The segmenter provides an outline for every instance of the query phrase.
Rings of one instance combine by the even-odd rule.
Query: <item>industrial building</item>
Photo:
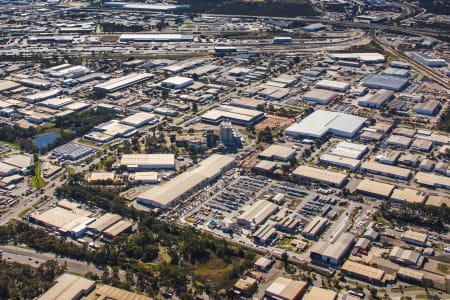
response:
[[[61,97],[59,98],[51,98],[38,103],[38,105],[43,106],[54,109],[59,109],[74,102],[75,101],[73,98],[67,97]]]
[[[431,116],[435,116],[440,110],[442,107],[440,102],[436,100],[431,100],[424,102],[415,104],[413,108],[413,112],[419,114]]]
[[[150,184],[159,183],[160,181],[159,175],[158,172],[136,172],[130,175],[129,174],[129,179],[133,180],[133,182],[137,183]]]
[[[320,23],[315,23],[302,27],[302,30],[306,32],[314,32],[321,31],[327,29],[327,28],[324,24]]]
[[[408,148],[410,145],[412,141],[412,138],[405,136],[392,134],[386,141],[386,144],[393,147],[400,148]]]
[[[358,185],[356,189],[359,192],[367,195],[384,199],[387,199],[391,194],[395,187],[395,186],[388,184],[375,181],[367,179],[363,179]]]
[[[331,154],[322,154],[318,159],[320,163],[328,165],[335,166],[340,168],[347,169],[353,171],[357,170],[361,164],[361,161],[359,160],[354,159],[346,157],[339,156]]]
[[[375,74],[370,74],[361,81],[363,86],[373,89],[384,89],[399,92],[403,91],[409,84],[409,79],[407,78],[400,77]]]
[[[368,148],[367,145],[360,144],[343,141],[342,141],[338,143],[337,143],[330,152],[330,154],[331,154],[342,157],[350,158],[355,160],[359,160],[360,159],[368,152]]]
[[[328,80],[321,80],[315,84],[315,88],[322,89],[330,90],[332,91],[343,92],[347,91],[350,87],[351,85],[348,83],[336,81]]]
[[[164,80],[161,82],[161,86],[166,88],[175,89],[183,89],[193,84],[194,82],[194,80],[188,77],[179,76],[175,76]]]
[[[373,108],[379,109],[382,107],[394,97],[394,93],[391,91],[383,89],[382,89],[373,94],[367,94],[362,97],[358,99],[358,105],[362,107]]]
[[[123,154],[119,164],[122,166],[126,166],[128,170],[138,170],[161,169],[171,169],[175,168],[175,158],[174,154]]]
[[[389,254],[388,259],[398,264],[412,267],[417,268],[421,268],[424,262],[424,257],[418,252],[411,250],[409,250],[403,249],[397,246],[394,246]]]
[[[424,53],[414,52],[409,52],[408,55],[416,61],[420,63],[424,64],[429,67],[447,67],[448,65],[446,60],[444,59],[437,59],[428,54]]]
[[[160,3],[154,2],[150,3],[130,2],[104,2],[103,5],[106,8],[110,8],[128,10],[146,11],[161,12],[166,13],[175,11],[183,8],[186,6],[159,2]]]
[[[382,285],[385,283],[385,273],[383,270],[365,265],[354,261],[347,260],[343,265],[341,269],[346,275],[365,281],[369,282],[373,284]]]
[[[19,172],[19,168],[16,167],[2,162],[0,162],[0,176],[9,176]]]
[[[450,177],[437,175],[432,173],[423,172],[419,172],[414,176],[414,181],[422,185],[434,188],[441,188],[450,189]]]
[[[327,105],[337,98],[339,94],[335,92],[329,90],[321,89],[314,89],[312,90],[307,92],[302,96],[302,100],[311,102],[316,103],[322,105]]]
[[[0,93],[2,93],[11,90],[21,87],[21,84],[10,80],[0,80]]]
[[[90,148],[82,145],[71,143],[67,143],[52,150],[52,156],[55,157],[62,159],[68,160],[75,161],[88,156],[92,154],[93,152],[94,151]]]
[[[45,90],[49,89],[52,85],[53,84],[49,81],[43,79],[35,78],[15,77],[14,76],[14,81],[15,81],[25,86],[33,88]]]
[[[391,199],[395,201],[401,202],[416,203],[424,203],[426,196],[426,194],[422,191],[418,191],[413,189],[407,188],[402,189],[396,188],[398,189],[395,189],[391,196]]]
[[[335,172],[330,171],[318,168],[310,167],[305,165],[301,165],[297,169],[293,171],[293,175],[297,177],[320,183],[337,187],[342,187],[347,181],[348,177],[346,174]]]
[[[426,152],[430,152],[432,148],[433,144],[432,141],[428,140],[420,139],[415,139],[413,143],[411,145],[410,149],[416,151]]]
[[[258,226],[262,224],[272,215],[278,211],[278,205],[275,204],[266,200],[259,200],[251,205],[246,206],[242,209],[243,211],[237,218],[238,224],[242,226],[249,226],[254,223],[254,226]]]
[[[153,114],[145,112],[139,112],[125,118],[120,121],[123,124],[135,127],[137,128],[145,125],[149,124],[153,125],[157,123],[159,119]]]
[[[416,232],[411,230],[407,230],[407,231],[403,233],[401,237],[403,241],[404,241],[407,243],[423,247],[427,245],[427,241],[428,237],[427,234],[423,233]]]
[[[35,213],[30,214],[30,220],[39,224],[50,228],[71,236],[75,238],[78,238],[86,232],[88,224],[89,224],[95,221],[95,218],[89,217],[93,214],[91,212],[79,209],[73,210],[69,210],[59,207],[55,207],[41,214]]]
[[[280,161],[287,162],[296,156],[296,150],[288,147],[277,145],[271,145],[259,154],[259,158],[263,159],[272,160],[276,160]]]
[[[237,99],[234,99],[232,103],[230,103],[230,105],[247,109],[258,110],[258,108],[260,108],[265,107],[266,101],[253,98],[245,97],[241,97]]]
[[[335,60],[357,61],[367,64],[378,63],[384,63],[385,61],[385,56],[379,53],[330,53],[329,57]]]
[[[23,170],[30,167],[32,163],[33,157],[29,155],[21,154],[15,154],[7,157],[3,159],[2,160],[3,163],[19,168],[21,170]]]
[[[64,65],[60,65],[56,66],[43,70],[44,73],[51,77],[68,79],[71,78],[76,78],[87,74],[91,71],[90,70],[89,68],[84,66],[78,65],[75,66],[70,64],[62,64]]]
[[[198,167],[190,171],[188,171],[176,177],[162,185],[155,186],[137,196],[137,201],[143,204],[157,207],[165,209],[178,200],[186,196],[198,188],[214,180],[234,165],[234,158],[223,155],[215,154],[200,163]]]
[[[409,78],[411,74],[410,75],[410,71],[408,69],[404,69],[392,68],[393,67],[385,69],[381,73],[382,75],[393,76]]]
[[[322,139],[328,134],[349,138],[353,137],[364,125],[367,119],[365,118],[348,114],[330,111],[317,110],[299,122],[288,127],[285,131],[286,135],[297,137],[301,137]]]
[[[229,121],[234,124],[246,126],[256,124],[264,118],[264,113],[260,111],[242,108],[233,106],[225,105],[220,105],[220,106],[210,110],[201,116],[201,121],[207,123],[217,125],[225,120]]]
[[[313,261],[325,265],[331,265],[336,266],[342,263],[342,262],[345,257],[349,252],[353,245],[354,239],[354,234],[348,232],[344,232],[332,243],[327,242],[320,240],[312,246],[310,252],[310,256]]]
[[[265,291],[265,295],[268,299],[287,300],[295,300],[299,299],[303,295],[307,288],[309,284],[305,281],[298,281],[282,277],[278,277]]]
[[[97,219],[92,223],[88,225],[88,230],[96,234],[101,234],[102,232],[108,228],[121,220],[121,216],[116,214],[108,213],[106,213]]]
[[[407,180],[411,177],[412,173],[410,169],[387,165],[372,161],[366,161],[360,166],[361,171],[383,176],[389,177],[402,180]]]
[[[313,286],[310,291],[306,293],[302,299],[303,300],[336,300],[337,298],[337,294],[335,291],[328,289]]]
[[[123,233],[131,231],[133,224],[130,222],[125,220],[121,220],[109,227],[103,231],[103,236],[107,239],[112,239],[118,236]]]
[[[37,299],[40,300],[49,300],[68,299],[72,299],[76,300],[80,299],[88,294],[95,289],[96,283],[95,281],[91,280],[78,276],[66,273],[64,273],[55,280],[57,282],[53,286]]]
[[[266,223],[258,228],[252,235],[255,243],[266,245],[270,244],[277,236],[277,232],[275,227],[271,224]],[[250,227],[253,226],[252,224]]]
[[[111,79],[103,83],[94,86],[94,91],[103,94],[115,92],[129,87],[136,84],[139,84],[152,79],[155,75],[148,73],[131,73],[131,74],[117,78]]]
[[[302,231],[302,235],[307,238],[310,239],[317,239],[318,237],[328,224],[328,219],[323,217],[317,216],[316,216],[306,225]]]
[[[150,33],[148,34],[121,34],[119,38],[119,42],[123,43],[130,42],[142,43],[155,42],[188,42],[193,41],[193,36],[186,34],[156,34]]]
[[[448,207],[450,207],[450,197],[446,196],[444,196],[430,195],[427,200],[426,204],[435,206],[440,207],[443,205],[445,205]]]
[[[27,95],[23,98],[26,102],[33,103],[39,102],[47,99],[55,97],[61,94],[61,90],[59,89],[50,89],[52,90],[43,91],[36,93]]]

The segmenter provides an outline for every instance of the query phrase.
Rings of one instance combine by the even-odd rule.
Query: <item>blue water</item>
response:
[[[56,140],[56,139],[62,135],[55,133],[48,133],[46,134],[40,135],[35,137],[33,140],[33,141],[35,145],[38,149],[41,149],[45,147]]]

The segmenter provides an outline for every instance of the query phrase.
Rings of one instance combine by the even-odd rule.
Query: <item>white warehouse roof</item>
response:
[[[322,110],[318,110],[297,123],[296,123],[288,127],[285,131],[286,135],[297,136],[304,136],[314,138],[322,138],[328,133],[338,136],[347,137],[353,137],[364,125],[366,118],[343,113]]]

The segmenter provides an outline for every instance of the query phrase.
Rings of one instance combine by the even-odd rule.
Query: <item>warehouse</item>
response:
[[[130,176],[131,181],[132,179],[134,183],[152,184],[159,183],[160,181],[159,175],[158,172],[136,172]]]
[[[18,168],[22,170],[27,168],[31,166],[33,158],[32,156],[23,154],[15,154],[3,159],[2,162],[13,166]]]
[[[382,89],[373,94],[367,94],[362,97],[358,99],[358,105],[362,107],[373,108],[379,109],[385,105],[388,102],[393,99],[394,95],[395,94],[391,91],[383,89]]]
[[[277,232],[273,224],[267,224],[260,226],[252,235],[255,242],[259,244],[266,245],[270,244],[277,236]]]
[[[64,107],[65,110],[80,111],[85,109],[89,107],[90,105],[89,103],[81,102],[75,102],[70,104],[69,104],[65,106]]]
[[[121,220],[109,227],[105,230],[103,232],[103,236],[107,239],[111,239],[115,238],[121,234],[123,233],[130,232],[132,229],[133,224],[130,222],[125,220]]]
[[[62,233],[71,235],[72,237],[77,238],[84,234],[87,229],[87,225],[95,221],[95,218],[90,218],[91,212],[79,209],[73,210],[67,210],[63,208],[59,207],[55,207],[41,214],[35,213],[30,214],[30,220],[42,225],[58,231]]]
[[[122,166],[126,166],[128,170],[132,170],[159,169],[171,169],[175,168],[175,158],[174,154],[123,154],[119,164]]]
[[[161,87],[163,87],[173,89],[183,89],[193,84],[194,82],[194,80],[188,77],[178,76],[173,76],[175,77],[171,77],[161,82]]]
[[[207,123],[217,125],[225,120],[229,121],[234,124],[246,126],[256,124],[264,118],[264,113],[260,111],[248,109],[226,105],[222,105],[207,112],[201,116],[201,121]]]
[[[337,60],[359,61],[359,62],[367,64],[376,63],[384,63],[385,61],[385,56],[379,53],[331,53],[333,54],[329,54],[330,58]]]
[[[61,94],[61,90],[59,89],[51,89],[53,90],[44,91],[24,96],[24,99],[26,102],[33,103],[39,102],[47,99],[55,97]]]
[[[368,151],[368,147],[365,145],[354,143],[343,141],[341,141],[334,146],[330,153],[337,156],[345,157],[357,160],[361,159]]]
[[[301,137],[322,139],[328,134],[342,137],[351,138],[364,126],[367,119],[365,118],[337,112],[320,110],[317,110],[299,122],[288,127],[285,131],[286,135],[297,137]]]
[[[13,81],[7,80],[0,80],[0,93],[2,93],[11,90],[21,87],[21,84],[18,83]]]
[[[424,172],[419,172],[414,176],[414,181],[422,185],[435,188],[441,188],[450,189],[450,177],[442,176]]]
[[[262,224],[272,215],[278,211],[278,205],[275,204],[266,200],[259,200],[252,205],[248,205],[242,209],[243,211],[237,218],[238,224],[242,226],[249,226],[252,224],[258,226]]]
[[[137,132],[135,127],[122,124],[117,120],[111,120],[111,121],[103,123],[93,128],[93,132],[89,133],[84,136],[86,139],[90,139],[98,142],[109,141],[115,138],[120,137],[129,137]]]
[[[393,132],[395,134],[401,135],[409,137],[414,137],[416,135],[417,131],[418,130],[414,128],[398,127],[394,129]]]
[[[400,148],[408,148],[410,145],[412,141],[412,138],[404,136],[392,134],[386,141],[386,144],[393,147]]]
[[[330,243],[323,240],[319,240],[318,242],[313,245],[310,251],[310,256],[312,260],[318,263],[325,265],[331,265],[335,266],[341,264],[344,258],[349,252],[352,247],[354,240],[354,234],[348,232],[344,232],[338,237],[334,243]]]
[[[437,59],[428,54],[424,53],[414,52],[409,52],[408,55],[416,61],[423,64],[427,65],[429,67],[447,67],[447,61],[444,59]]]
[[[94,91],[103,94],[110,93],[124,89],[129,87],[135,84],[139,84],[152,79],[155,75],[148,73],[131,73],[131,74],[117,78],[111,79],[101,84],[94,86]]]
[[[306,281],[298,281],[290,279],[283,277],[278,277],[265,291],[265,295],[268,299],[287,300],[296,300],[300,298],[304,293],[307,290],[308,284]]]
[[[411,74],[410,75],[410,71],[406,69],[388,68],[381,72],[382,75],[393,76],[409,78]]]
[[[256,110],[260,110],[257,108],[263,108],[265,107],[266,101],[253,98],[243,97],[241,97],[237,99],[234,99],[232,103],[230,103],[230,105],[247,109]]]
[[[411,170],[404,168],[393,166],[377,163],[379,162],[369,161],[365,161],[361,166],[361,171],[383,176],[389,177],[402,180],[408,180],[411,176],[412,174]]]
[[[223,155],[215,154],[200,163],[198,167],[192,170],[177,176],[164,184],[153,187],[144,192],[137,197],[137,201],[143,204],[157,207],[165,209],[175,202],[186,196],[201,186],[214,180],[233,166],[234,166],[234,158]]]
[[[313,286],[309,292],[305,294],[305,296],[301,299],[304,300],[336,300],[337,298],[337,294],[335,291],[328,289]]]
[[[338,94],[335,92],[329,90],[321,89],[314,89],[308,92],[307,92],[302,96],[302,100],[305,101],[313,102],[322,105],[327,105],[337,98]]]
[[[302,231],[302,235],[307,238],[310,239],[317,239],[318,237],[328,224],[328,219],[323,217],[317,216],[316,216],[306,225]]]
[[[440,207],[443,205],[445,205],[448,207],[450,207],[450,197],[446,196],[444,196],[430,195],[427,200],[426,204],[435,206]]]
[[[159,2],[144,3],[130,2],[104,2],[103,6],[106,8],[113,8],[129,10],[138,10],[147,11],[162,12],[167,13],[182,9],[187,6],[182,5],[178,5]]]
[[[158,120],[158,118],[153,114],[145,112],[139,112],[125,118],[120,121],[123,124],[135,127],[137,128],[148,124],[154,125]]]
[[[419,103],[417,103],[413,108],[413,112],[419,114],[431,116],[435,116],[440,110],[442,107],[440,102],[436,100],[428,100],[430,101]]]
[[[374,284],[383,285],[385,282],[384,278],[386,273],[382,270],[359,263],[348,260],[344,263],[341,269],[344,273],[348,275]]]
[[[120,34],[119,42],[123,43],[130,42],[140,42],[144,43],[153,42],[188,42],[193,41],[193,36],[185,34]]]
[[[354,159],[346,157],[339,156],[331,154],[322,154],[319,158],[319,162],[324,164],[346,169],[353,171],[354,171],[360,167],[362,161]]]
[[[113,225],[121,220],[121,216],[119,215],[110,213],[106,213],[99,218],[94,222],[88,225],[88,230],[96,234],[100,234],[101,233],[109,227]]]
[[[59,109],[74,102],[74,99],[69,97],[63,97],[61,98],[51,98],[41,102],[37,105],[45,106],[49,108],[55,109]]]
[[[388,184],[375,181],[367,179],[363,179],[358,185],[356,189],[359,192],[370,196],[379,198],[386,199],[390,196],[395,187],[395,186]]]
[[[362,80],[362,85],[368,88],[377,89],[383,89],[390,90],[398,92],[403,91],[409,84],[408,78],[404,78],[400,77],[383,75],[374,74],[370,74]]]
[[[69,64],[64,64],[62,65],[61,65],[46,69],[44,71],[48,76],[52,77],[68,79],[69,78],[74,78],[82,76],[88,74],[91,70],[87,67],[79,65],[74,66]]]
[[[391,199],[395,201],[413,203],[424,203],[426,196],[427,195],[423,192],[412,189],[407,188],[401,189],[397,188],[397,190],[396,188],[391,196]]]
[[[388,257],[389,259],[390,260],[398,264],[399,264],[416,268],[421,268],[424,262],[424,257],[418,252],[411,250],[406,250],[401,248],[397,246],[394,246],[391,251]]]
[[[38,89],[49,89],[52,85],[53,84],[49,81],[37,78],[22,78],[16,77],[14,80],[19,83],[25,86]]]
[[[403,233],[401,237],[403,241],[404,241],[407,243],[423,247],[427,245],[427,241],[428,235],[424,233],[421,233],[410,230],[409,230],[404,233]]]
[[[0,162],[0,176],[9,176],[19,172],[19,168],[13,166],[2,162]]]
[[[81,204],[74,202],[69,201],[65,199],[62,199],[55,204],[60,207],[69,210],[74,210],[80,207],[81,205]]]
[[[410,148],[412,150],[424,152],[430,152],[432,148],[433,144],[432,141],[428,140],[420,139],[415,139]]]
[[[179,73],[190,69],[203,64],[207,61],[206,60],[201,58],[194,58],[192,59],[186,59],[173,64],[171,64],[163,68],[163,70],[173,74]]]
[[[200,66],[194,69],[188,71],[184,74],[190,77],[196,76],[199,77],[205,76],[209,74],[213,73],[220,70],[222,68],[216,65],[208,64],[206,65]]]
[[[276,162],[264,160],[263,160],[256,164],[254,168],[254,170],[259,172],[262,173],[272,174],[277,168],[278,167]]]
[[[78,276],[66,273],[64,273],[56,279],[56,283],[42,295],[37,300],[46,300],[69,299],[80,299],[87,295],[95,289],[96,283],[95,281],[91,280]]]
[[[263,159],[272,160],[276,160],[280,161],[287,162],[296,156],[296,150],[288,147],[277,145],[272,145],[259,154],[259,158]]]
[[[93,150],[92,149],[82,145],[72,143],[68,143],[53,149],[52,154],[53,157],[57,157],[63,159],[74,161],[75,161],[88,156],[92,154]]]
[[[320,80],[320,81],[316,83],[315,87],[319,89],[323,89],[340,92],[344,92],[348,90],[350,88],[350,84],[348,83],[336,81],[326,80]]]
[[[275,37],[272,39],[272,43],[275,44],[281,44],[292,43],[293,40],[292,37],[285,36],[283,37]]]
[[[293,175],[297,177],[320,183],[337,187],[342,187],[347,181],[348,177],[346,174],[334,172],[318,168],[311,167],[304,165],[299,167],[293,171]]]

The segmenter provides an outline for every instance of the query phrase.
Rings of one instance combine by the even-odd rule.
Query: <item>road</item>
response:
[[[13,261],[22,264],[26,264],[34,266],[37,266],[49,260],[55,260],[62,265],[66,265],[69,272],[81,275],[91,272],[95,273],[101,276],[103,272],[102,270],[98,269],[93,265],[88,263],[66,258],[58,258],[55,254],[45,253],[39,253],[34,250],[11,246],[0,246],[0,248],[3,252],[3,260],[8,261]]]

